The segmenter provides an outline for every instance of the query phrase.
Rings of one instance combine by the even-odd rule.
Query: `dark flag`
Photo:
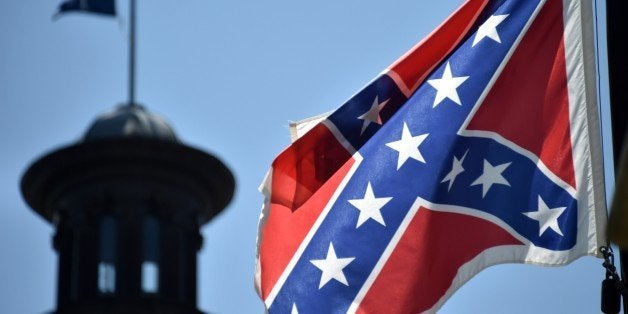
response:
[[[57,18],[60,14],[68,12],[77,11],[81,11],[112,16],[116,16],[115,7],[115,0],[65,0],[59,7],[58,11],[54,17]]]

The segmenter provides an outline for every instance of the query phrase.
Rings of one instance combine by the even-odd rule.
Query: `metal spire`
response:
[[[129,7],[130,28],[129,33],[129,62],[128,95],[128,106],[135,106],[135,55],[136,33],[136,0],[130,0]]]

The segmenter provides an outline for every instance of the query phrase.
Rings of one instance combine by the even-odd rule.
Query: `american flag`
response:
[[[311,313],[360,312],[411,313],[436,311],[453,292],[483,268],[500,263],[521,262],[545,265],[563,265],[585,254],[596,255],[598,247],[604,244],[603,231],[606,219],[592,39],[591,3],[584,0],[468,0],[435,31],[334,112],[310,124],[309,130],[277,157],[261,189],[267,197],[260,219],[256,287],[270,313]]]

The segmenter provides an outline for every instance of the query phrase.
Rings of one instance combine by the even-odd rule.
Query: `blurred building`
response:
[[[97,117],[80,141],[47,154],[31,165],[22,178],[21,186],[23,197],[30,206],[57,229],[52,243],[59,256],[58,265],[57,313],[201,313],[197,308],[197,254],[203,244],[199,228],[225,208],[232,198],[235,184],[232,174],[223,163],[211,155],[181,143],[166,121],[138,105],[123,105]]]

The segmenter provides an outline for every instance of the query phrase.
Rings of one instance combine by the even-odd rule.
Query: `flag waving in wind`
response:
[[[60,4],[58,11],[54,16],[57,17],[62,13],[70,12],[75,11],[81,11],[100,14],[114,16],[116,15],[115,6],[115,0],[67,0]]]
[[[379,313],[435,312],[454,291],[485,267],[501,263],[518,262],[545,265],[564,265],[583,255],[596,255],[603,241],[606,218],[595,80],[591,2],[582,0],[468,0],[435,31],[334,112],[293,130],[298,138],[276,158],[261,189],[266,198],[260,221],[256,287],[270,313],[348,312]]]

